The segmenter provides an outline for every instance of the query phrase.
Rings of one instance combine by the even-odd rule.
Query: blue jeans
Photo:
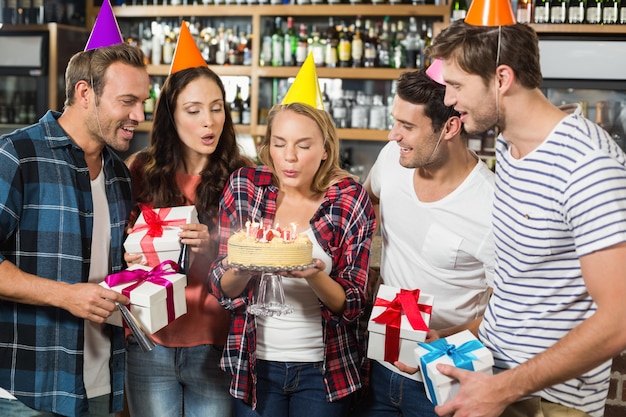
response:
[[[405,377],[388,369],[376,361],[372,360],[371,365],[369,396],[361,402],[352,414],[355,417],[438,417],[434,411],[434,406],[426,395],[425,387],[423,383]]]
[[[171,348],[158,345],[150,352],[142,352],[131,335],[127,349],[126,394],[130,415],[134,417],[211,417],[230,417],[232,409],[232,400],[229,393],[230,377],[218,367],[223,347],[216,345],[202,345],[193,347]]]
[[[325,386],[323,381],[321,363],[298,363],[257,360],[257,410],[252,410],[250,406],[241,400],[235,400],[234,417],[290,417],[304,416],[311,417],[343,417],[347,415],[351,402],[351,395],[342,399],[331,403],[327,401]]]
[[[55,413],[37,411],[25,405],[20,401],[4,399],[0,399],[0,416],[5,417],[60,417],[60,415]],[[109,402],[109,395],[105,395],[88,399],[89,407],[89,412],[80,416],[82,417],[114,417],[115,413],[110,413]]]

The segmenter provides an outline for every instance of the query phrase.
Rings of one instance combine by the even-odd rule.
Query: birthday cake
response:
[[[294,227],[284,230],[277,226],[275,228],[261,227],[259,223],[247,221],[245,230],[241,230],[232,235],[228,241],[228,262],[232,264],[255,267],[294,267],[312,264],[312,243],[306,234],[297,234]]]

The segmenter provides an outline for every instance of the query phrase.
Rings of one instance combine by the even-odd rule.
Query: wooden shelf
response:
[[[272,16],[315,17],[325,19],[329,16],[355,17],[359,14],[362,18],[387,16],[407,19],[411,16],[428,18],[448,22],[450,15],[449,5],[351,5],[347,4],[335,5],[292,5],[229,5],[147,6],[117,6],[112,9],[119,22],[124,19],[163,18],[189,19],[191,17],[202,17],[249,18],[254,36],[252,48],[252,66],[210,66],[219,76],[249,76],[251,92],[259,91],[260,78],[284,78],[295,77],[300,67],[265,67],[259,65],[260,37],[263,29],[262,20]],[[409,69],[375,68],[334,68],[318,67],[317,72],[318,78],[338,78],[348,80],[379,80],[383,82],[389,82],[398,78],[400,74]],[[389,131],[362,129],[339,129],[340,138],[349,140],[385,141]],[[251,125],[247,126],[241,125],[236,127],[237,133],[247,133],[257,137],[265,134],[266,126],[258,124],[259,96],[253,93],[250,100],[251,112]],[[169,72],[169,65],[148,65],[148,71],[152,76],[167,76]],[[151,122],[141,123],[137,131],[151,131]],[[88,15],[95,19],[98,8],[88,4]]]

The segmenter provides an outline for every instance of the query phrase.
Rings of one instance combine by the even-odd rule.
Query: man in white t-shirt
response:
[[[440,365],[439,371],[460,381],[460,391],[453,399],[436,408],[438,414],[472,417],[519,416],[603,416],[610,380],[611,358],[626,349],[626,302],[626,156],[607,132],[581,115],[579,105],[574,112],[554,106],[541,91],[542,78],[537,33],[526,23],[487,28],[458,21],[442,32],[427,52],[433,57],[443,58],[443,74],[448,85],[445,101],[461,112],[467,132],[480,131],[497,125],[501,132],[496,145],[497,164],[493,214],[496,260],[493,293],[479,330],[480,340],[493,352],[495,375],[491,376]]]
[[[482,315],[487,304],[494,263],[491,217],[492,198],[494,190],[493,172],[469,149],[459,115],[443,103],[445,86],[435,81],[438,62],[429,73],[417,71],[403,73],[398,80],[392,111],[395,122],[389,134],[389,142],[381,151],[365,182],[365,186],[379,211],[379,220],[382,237],[381,278],[385,284],[405,289],[419,289],[434,296],[429,338],[445,337],[467,327]],[[404,364],[372,361],[369,400],[360,405],[358,416],[436,416],[433,405],[427,396],[419,373]]]

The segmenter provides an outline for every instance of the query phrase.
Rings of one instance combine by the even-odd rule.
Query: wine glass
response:
[[[248,312],[255,315],[266,316],[277,316],[289,314],[293,312],[293,306],[285,303],[285,299],[281,276],[275,273],[269,272],[263,272],[258,282],[256,302],[248,307]]]

